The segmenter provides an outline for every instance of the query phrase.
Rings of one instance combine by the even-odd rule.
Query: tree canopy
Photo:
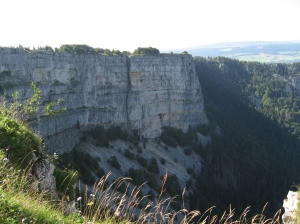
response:
[[[158,49],[150,47],[146,48],[142,48],[141,47],[137,48],[136,50],[134,50],[133,54],[137,54],[141,55],[139,54],[151,55],[155,55],[160,54],[160,51]]]
[[[222,211],[230,204],[236,209],[238,213],[246,207],[251,205],[251,211],[257,212],[268,202],[265,212],[269,217],[282,207],[282,202],[292,184],[300,182],[300,143],[299,139],[300,129],[300,95],[298,90],[290,84],[300,72],[299,67],[300,63],[286,64],[277,63],[269,64],[254,62],[244,62],[223,57],[211,58],[195,57],[196,68],[202,87],[204,97],[205,109],[211,125],[209,129],[211,140],[204,148],[199,150],[200,154],[204,160],[204,167],[196,182],[197,190],[191,195],[192,207],[196,205],[197,209],[203,210],[210,206],[215,205]],[[261,103],[255,102],[254,97]]]

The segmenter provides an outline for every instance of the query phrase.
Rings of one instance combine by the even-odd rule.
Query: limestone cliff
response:
[[[31,82],[35,82],[42,92],[42,101],[45,103],[56,100],[61,97],[65,100],[62,106],[67,107],[67,111],[55,117],[48,117],[38,116],[30,122],[31,127],[43,136],[50,150],[62,149],[66,151],[70,150],[78,140],[81,130],[87,129],[93,125],[101,124],[106,127],[116,124],[131,131],[136,130],[141,136],[152,138],[160,135],[162,126],[168,126],[180,128],[186,130],[188,126],[208,122],[204,112],[203,98],[200,84],[195,71],[193,58],[189,55],[182,54],[176,55],[170,54],[150,55],[118,56],[106,56],[94,54],[77,54],[48,52],[30,53],[18,49],[0,48],[0,91],[5,97],[9,97],[14,91],[18,91],[22,99],[30,98],[29,87]]]

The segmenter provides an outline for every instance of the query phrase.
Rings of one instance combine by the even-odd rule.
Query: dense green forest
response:
[[[113,50],[101,48],[94,48],[84,44],[65,44],[63,45],[62,45],[58,48],[53,48],[49,46],[35,48],[34,46],[33,48],[27,47],[22,47],[24,46],[20,45],[17,47],[10,47],[13,49],[20,49],[24,50],[29,53],[34,53],[46,51],[51,52],[58,52],[56,53],[62,52],[66,52],[74,54],[99,54],[108,56],[112,56],[133,55],[155,55],[160,54],[160,52],[157,48],[147,47],[139,47],[132,52],[134,53],[132,53],[128,51]]]
[[[265,213],[271,215],[281,208],[283,199],[285,198],[290,187],[300,181],[300,152],[299,131],[300,95],[296,88],[296,82],[297,76],[300,72],[300,63],[288,64],[267,64],[255,62],[243,62],[222,57],[212,58],[195,57],[196,70],[199,76],[204,95],[206,112],[210,122],[211,140],[205,148],[201,149],[200,153],[205,160],[203,171],[197,182],[195,191],[190,196],[191,206],[202,211],[213,205],[217,206],[217,211],[224,211],[230,203],[240,213],[245,207],[250,206],[252,212],[260,212],[264,205],[268,202]]]

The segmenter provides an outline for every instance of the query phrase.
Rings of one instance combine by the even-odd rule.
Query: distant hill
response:
[[[274,62],[300,62],[300,41],[296,42],[226,42],[214,44],[200,46],[184,49],[174,50],[175,53],[184,51],[185,49],[190,54],[194,56],[211,57],[222,56],[236,59],[246,61]]]

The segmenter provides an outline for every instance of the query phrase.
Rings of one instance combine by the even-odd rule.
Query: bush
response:
[[[109,147],[109,142],[106,136],[105,130],[103,126],[100,126],[96,127],[90,131],[91,136],[96,140],[96,145],[100,147]]]
[[[125,150],[124,154],[126,158],[133,159],[137,158],[136,157],[136,155],[128,149],[125,149]]]
[[[193,187],[193,179],[190,177],[188,181],[186,183],[186,189],[188,190]]]
[[[108,129],[107,134],[107,138],[110,140],[116,140],[117,138],[121,138],[122,134],[122,129],[118,126],[112,126]]]
[[[39,111],[44,111],[40,113],[45,116],[53,116],[60,112],[66,111],[66,108],[56,109],[58,110],[53,110],[53,107],[57,107],[64,100],[60,98],[55,102],[51,102],[43,106],[43,108],[40,108],[41,103],[39,101],[41,98],[41,90],[33,83],[31,83],[32,96],[28,99],[20,103],[19,97],[19,93],[15,91],[12,95],[13,100],[10,103],[6,102],[2,102],[0,106],[0,148],[7,148],[7,156],[12,164],[18,164],[20,168],[24,168],[28,167],[33,158],[35,152],[35,156],[41,157],[37,159],[43,159],[41,146],[42,140],[38,137],[33,134],[24,124],[24,122],[14,119],[17,118],[24,120],[28,119],[30,115],[37,113]]]
[[[99,168],[97,172],[97,176],[100,178],[103,178],[101,177],[105,176],[105,170],[104,172],[103,168]]]
[[[140,137],[137,130],[133,130],[132,133],[132,135],[129,135],[128,138],[129,142],[130,142],[136,147],[140,146],[139,145]]]
[[[175,148],[177,146],[176,141],[173,137],[169,136],[164,133],[162,133],[161,136],[162,141],[166,144],[170,146]]]
[[[129,140],[129,136],[130,136],[128,132],[125,130],[124,130],[121,137],[122,140],[127,141]]]
[[[197,129],[201,134],[205,136],[209,135],[210,131],[210,127],[209,124],[199,124],[197,127]]]
[[[32,152],[35,152],[37,156],[41,155],[39,149],[41,145],[41,139],[36,136],[23,124],[13,119],[8,118],[0,115],[0,149],[8,148],[7,152],[7,156],[11,163],[20,165],[20,168],[24,168],[28,167],[33,158]]]
[[[146,167],[147,167],[148,164],[147,159],[141,156],[138,156],[137,159],[141,166]]]
[[[112,185],[112,188],[122,193],[125,193],[127,188],[124,182],[122,183],[118,182],[114,182]],[[127,193],[128,195],[128,192]]]
[[[72,159],[74,162],[75,160],[77,164],[81,164],[81,166],[85,166],[87,167],[91,170],[97,170],[101,167],[99,167],[98,159],[93,157],[89,154],[87,152],[79,151],[78,149],[74,148],[71,153]],[[82,167],[77,167],[80,168]]]
[[[88,140],[88,137],[86,133],[84,131],[80,139],[80,141],[84,142]]]
[[[185,147],[184,152],[186,155],[190,155],[192,152],[192,148],[186,148]]]
[[[81,166],[79,170],[80,174],[80,177],[84,183],[89,184],[93,184],[97,181],[96,180],[92,173],[91,174],[91,170],[87,167],[85,166]]]
[[[166,190],[170,195],[172,197],[177,195],[181,195],[181,188],[178,178],[174,173],[173,175],[169,176],[169,177],[166,182]]]
[[[187,172],[188,174],[192,174],[194,170],[193,168],[189,167],[188,169],[187,167]]]
[[[128,175],[131,179],[132,177],[132,183],[135,185],[140,185],[144,183],[145,179],[144,176],[145,178],[145,171],[144,169],[140,169],[136,170],[132,168],[131,167],[128,171]]]
[[[143,151],[141,147],[139,145],[137,148],[138,153],[142,153]]]
[[[192,148],[194,152],[201,155],[202,157],[205,153],[204,146],[203,148],[201,141],[200,143],[193,146]]]
[[[166,162],[167,161],[163,158],[160,159],[161,164],[165,164]]]
[[[198,141],[198,136],[196,130],[193,130],[190,126],[187,132],[185,133],[180,129],[169,127],[164,127],[161,136],[162,141],[164,141],[164,143],[172,147],[176,147],[178,145],[177,144],[183,147],[184,146],[190,146],[196,144]]]
[[[156,179],[154,175],[150,175],[150,177],[148,177],[148,183],[147,181],[148,186],[155,190],[158,190],[158,185]]]
[[[142,48],[141,47],[137,48],[136,50],[134,50],[133,54],[137,54],[141,55],[139,54],[152,55],[156,55],[160,54],[160,51],[158,49],[150,47],[146,48]]]
[[[93,48],[87,45],[73,44],[74,45],[64,44],[66,45],[61,45],[59,49],[57,50],[60,52],[67,52],[75,54],[95,54],[96,52]]]
[[[114,167],[118,169],[122,168],[121,167],[121,166],[116,157],[117,156],[111,156],[109,160],[108,161],[109,164]]]
[[[56,179],[56,186],[58,190],[63,192],[70,197],[70,201],[74,199],[74,190],[73,186],[76,182],[78,178],[78,173],[73,170],[69,169],[70,170],[63,170],[55,167],[53,175]]]
[[[156,158],[154,157],[152,157],[150,164],[148,166],[148,171],[152,173],[152,172],[157,173],[159,173],[159,170]]]
[[[62,169],[74,169],[78,170],[79,174],[85,184],[94,184],[96,180],[92,172],[96,172],[97,176],[101,175],[103,177],[102,172],[98,162],[102,160],[98,157],[94,158],[89,154],[85,152],[79,150],[75,148],[70,152],[66,152],[59,156],[59,158],[57,162],[56,166]]]

